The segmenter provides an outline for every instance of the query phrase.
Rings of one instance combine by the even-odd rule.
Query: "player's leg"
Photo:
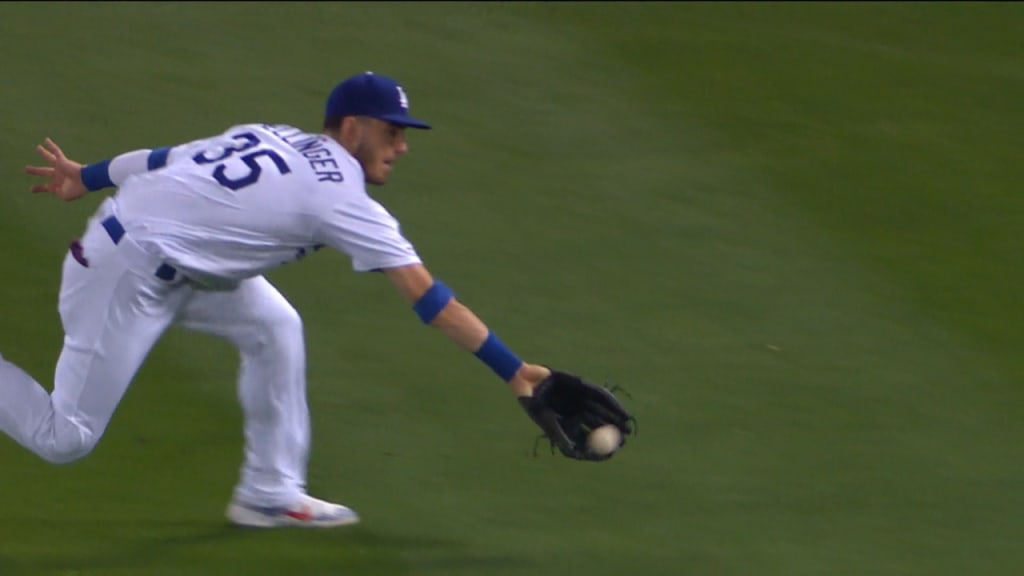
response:
[[[183,308],[178,320],[183,327],[225,338],[239,348],[241,359],[238,380],[238,393],[245,419],[245,461],[237,491],[239,497],[272,505],[285,504],[295,499],[305,490],[305,472],[309,441],[309,419],[305,393],[305,355],[301,319],[294,309],[266,279],[259,277],[244,281],[233,291],[195,291]]]
[[[183,308],[179,321],[186,328],[220,336],[237,346],[241,355],[238,391],[244,414],[245,451],[240,480],[235,489],[234,501],[250,504],[255,510],[265,510],[267,514],[254,513],[253,518],[233,520],[254,525],[337,525],[354,522],[356,518],[352,510],[313,499],[305,495],[306,469],[310,439],[310,423],[306,395],[306,369],[303,327],[299,314],[283,296],[262,276],[243,281],[234,291],[196,291]],[[304,507],[311,509],[307,519],[299,511]]]
[[[52,396],[29,375],[11,362],[0,359],[0,428],[23,446],[52,463],[67,463],[83,457],[94,448],[102,436],[116,408],[150,349],[174,318],[176,303],[183,300],[180,288],[162,284],[159,279],[133,272],[125,261],[115,256],[112,243],[93,236],[90,267],[86,268],[69,255],[64,262],[59,308],[66,335],[55,373]]]

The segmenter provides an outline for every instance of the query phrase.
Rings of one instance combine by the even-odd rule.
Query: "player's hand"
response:
[[[531,396],[534,388],[551,374],[551,370],[543,366],[539,365],[524,363],[509,382],[509,385],[516,396]]]
[[[25,172],[30,175],[48,178],[48,183],[35,185],[30,189],[34,193],[48,193],[64,201],[73,201],[89,193],[82,181],[81,175],[82,165],[67,158],[58,145],[47,137],[44,145],[37,146],[37,150],[50,166],[25,166]]]

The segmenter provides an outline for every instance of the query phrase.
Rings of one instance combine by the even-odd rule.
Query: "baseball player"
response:
[[[118,188],[104,200],[64,259],[58,308],[66,336],[56,367],[52,394],[14,364],[0,357],[0,430],[48,462],[65,463],[85,457],[99,442],[116,408],[151,348],[172,323],[227,339],[240,350],[239,396],[244,416],[244,461],[226,515],[233,524],[257,527],[304,526],[325,527],[357,523],[360,517],[348,507],[314,498],[305,492],[310,430],[303,331],[300,315],[263,274],[325,246],[348,255],[356,272],[382,271],[422,320],[477,357],[506,382],[531,417],[551,436],[553,420],[543,415],[547,403],[533,398],[536,387],[554,388],[552,376],[564,373],[521,361],[444,283],[432,277],[393,216],[367,193],[366,184],[385,185],[396,160],[408,150],[405,128],[430,129],[428,124],[409,115],[407,94],[394,79],[368,72],[341,81],[327,97],[322,133],[309,133],[288,125],[243,124],[214,136],[171,147],[131,151],[87,166],[70,160],[50,138],[37,149],[48,165],[26,167],[26,173],[48,179],[31,189],[69,202],[99,189]],[[577,448],[559,442],[564,453]]]

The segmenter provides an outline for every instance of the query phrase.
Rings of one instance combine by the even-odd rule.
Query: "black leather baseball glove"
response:
[[[551,375],[535,387],[531,396],[518,397],[522,407],[534,422],[542,429],[545,437],[567,457],[578,460],[597,461],[609,459],[617,450],[604,454],[597,454],[587,448],[587,439],[590,431],[607,424],[614,425],[621,433],[620,447],[626,443],[626,437],[635,433],[636,420],[609,389],[592,384],[575,375],[552,369]]]

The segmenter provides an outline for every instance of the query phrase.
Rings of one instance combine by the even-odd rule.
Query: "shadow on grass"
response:
[[[305,529],[266,530],[238,528],[230,525],[193,522],[148,523],[126,522],[69,523],[8,521],[0,523],[0,572],[3,576],[72,575],[163,575],[290,574],[403,575],[423,571],[477,573],[524,565],[523,558],[470,555],[456,542],[415,536],[375,533],[362,526],[323,530]]]

